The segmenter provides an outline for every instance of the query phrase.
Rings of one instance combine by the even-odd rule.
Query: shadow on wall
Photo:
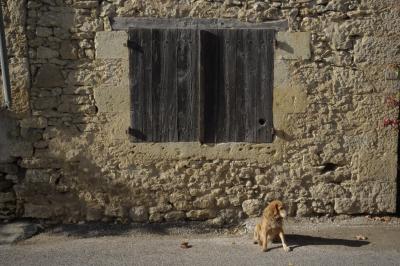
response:
[[[10,113],[5,110],[0,110],[0,219],[8,219],[16,217],[16,199],[13,187],[18,181],[19,177],[19,173],[17,165],[16,151],[17,127],[17,123]]]
[[[17,189],[18,198],[26,202],[23,216],[28,217],[61,220],[65,222],[77,222],[83,220],[95,221],[102,220],[108,221],[120,217],[127,217],[128,208],[120,205],[130,200],[122,197],[135,194],[127,186],[118,180],[114,174],[103,169],[86,156],[85,146],[91,139],[91,135],[71,134],[70,129],[60,128],[56,131],[60,134],[49,140],[50,150],[46,150],[46,154],[35,153],[36,157],[22,161],[22,167],[28,167],[24,181]]]
[[[132,194],[127,186],[116,180],[114,175],[96,164],[87,149],[93,144],[94,135],[98,133],[99,126],[96,106],[92,96],[97,81],[95,75],[103,69],[94,63],[94,46],[87,41],[85,49],[79,47],[78,41],[68,39],[70,29],[80,27],[73,8],[66,4],[59,4],[63,8],[58,8],[53,11],[43,11],[39,20],[42,31],[47,29],[56,37],[62,39],[61,44],[52,46],[45,42],[37,49],[36,57],[43,60],[43,64],[36,64],[32,72],[32,94],[31,98],[33,109],[39,115],[32,117],[32,121],[38,120],[43,121],[42,125],[34,125],[30,123],[20,130],[30,131],[29,138],[34,147],[33,156],[22,156],[19,165],[26,170],[26,175],[16,187],[17,199],[23,206],[20,216],[47,219],[57,219],[66,222],[76,222],[82,220],[100,220],[105,213],[112,217],[121,217],[126,210],[120,207],[104,207],[116,204],[108,195],[113,195],[117,198]],[[86,39],[93,39],[95,34],[94,29],[85,32]],[[33,34],[28,42],[45,39]],[[99,144],[97,154],[107,153]],[[51,57],[57,59],[57,65],[46,59]],[[58,65],[69,65],[66,69]],[[57,26],[58,31],[53,31],[54,26]]]
[[[230,224],[237,219],[242,206],[232,207],[229,211],[223,210],[218,210],[214,204],[207,206],[208,202],[198,202],[205,205],[196,207],[192,205],[196,197],[190,196],[189,189],[186,185],[193,177],[189,174],[183,174],[188,170],[184,165],[180,171],[167,165],[163,166],[163,162],[158,165],[148,165],[137,162],[130,162],[127,154],[115,152],[115,145],[109,146],[102,139],[101,132],[96,133],[81,132],[61,127],[54,129],[53,135],[49,140],[49,147],[44,153],[40,153],[40,158],[34,157],[23,161],[22,166],[27,168],[26,176],[22,183],[17,190],[18,198],[25,202],[24,207],[24,216],[28,217],[48,219],[65,222],[94,221],[101,221],[105,222],[118,221],[124,223],[132,221],[137,222],[168,222],[180,220],[206,220],[215,218],[219,212],[227,212],[220,224]],[[208,184],[208,177],[196,177],[201,183]],[[232,187],[236,185],[244,186],[244,181],[238,179]],[[205,162],[200,162],[194,171],[200,170]],[[99,234],[90,230],[85,235]],[[179,194],[179,198],[170,197],[174,193]],[[119,161],[128,166],[120,166]],[[164,167],[170,170],[163,171]],[[189,211],[192,215],[187,217]]]
[[[15,120],[11,117],[10,113],[6,110],[0,110],[0,163],[8,163],[13,162],[12,151],[12,147],[15,141],[15,132],[17,128],[17,124]]]

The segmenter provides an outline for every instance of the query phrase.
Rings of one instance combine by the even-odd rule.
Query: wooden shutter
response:
[[[199,141],[199,97],[198,42],[198,31],[190,29],[133,29],[129,31],[130,63],[131,120],[131,126],[130,131],[137,141],[160,142],[193,141]]]
[[[200,61],[201,75],[200,79],[201,101],[201,132],[202,141],[207,143],[230,142],[250,142],[257,143],[272,142],[273,133],[272,112],[273,60],[273,49],[274,31],[262,29],[225,29],[221,30],[200,31]]]

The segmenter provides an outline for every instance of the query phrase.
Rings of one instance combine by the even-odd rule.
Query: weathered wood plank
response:
[[[254,142],[254,125],[253,120],[255,115],[254,96],[253,96],[255,84],[255,73],[256,67],[254,63],[256,59],[252,50],[253,48],[253,43],[254,39],[251,30],[245,29],[247,30],[243,30],[244,54],[245,54],[244,67],[244,74],[243,72],[245,86],[244,84],[245,102],[244,108],[245,110],[245,142]]]
[[[198,70],[198,75],[199,73],[198,80],[199,91],[198,93],[199,97],[199,101],[198,128],[198,133],[199,141],[202,143],[206,142],[205,130],[206,106],[206,91],[205,93],[207,78],[207,55],[206,51],[207,45],[206,47],[207,42],[205,41],[207,38],[205,31],[198,31],[199,49],[198,60],[197,64]]]
[[[133,49],[129,49],[130,63],[130,84],[131,112],[131,129],[137,134],[134,134],[134,141],[141,141],[145,140],[145,136],[143,130],[142,115],[142,111],[141,94],[143,90],[144,74],[143,58],[143,54]],[[138,30],[132,30],[129,34],[129,41],[135,42],[141,46],[141,32]]]
[[[272,95],[273,73],[273,48],[274,32],[269,30],[251,29],[247,39],[248,46],[246,49],[248,69],[246,72],[248,87],[248,92],[246,92],[246,142],[263,143],[272,141],[272,131],[273,126],[272,119]]]
[[[226,141],[235,141],[237,133],[237,118],[236,113],[237,109],[236,100],[236,74],[237,76],[236,68],[237,36],[238,30],[224,30],[224,47],[225,47],[223,55],[224,61],[224,74],[223,72],[226,107],[225,114],[226,112],[226,120],[225,126],[226,130],[225,137]]]
[[[177,29],[169,29],[164,31],[164,45],[163,56],[164,58],[162,70],[162,79],[163,83],[161,97],[160,106],[161,128],[162,135],[161,142],[174,142],[178,141],[177,120],[177,82],[176,78],[177,72],[176,39]]]
[[[218,143],[227,141],[227,130],[228,132],[227,123],[227,96],[225,88],[225,84],[224,71],[226,64],[224,55],[225,51],[225,32],[222,30],[214,30],[210,31],[213,32],[217,38],[216,41],[217,42],[216,47],[218,53],[216,57],[217,83],[217,88],[213,91],[216,98],[216,102],[214,114],[215,116],[215,125],[214,129],[215,133],[215,142]]]
[[[140,52],[134,49],[130,49],[131,54],[140,53],[140,57],[131,56],[132,60],[131,82],[132,104],[132,124],[137,130],[136,135],[146,136],[139,140],[152,142],[187,141],[198,141],[199,97],[198,48],[198,34],[197,30],[155,29],[138,29],[130,31],[130,38],[136,40]],[[134,65],[139,65],[135,69]],[[140,82],[135,80],[140,78]]]
[[[266,121],[268,118],[266,117],[268,105],[266,94],[268,89],[267,78],[269,69],[267,67],[266,56],[267,52],[267,32],[263,30],[257,30],[258,38],[258,46],[259,48],[257,52],[259,59],[257,63],[258,65],[257,74],[259,77],[259,85],[257,86],[255,94],[258,95],[256,109],[256,121],[257,129],[255,138],[255,142],[261,143],[266,141],[267,136],[267,132],[266,128],[267,124]]]
[[[288,21],[284,20],[270,21],[258,23],[250,23],[232,19],[212,19],[190,18],[171,19],[167,18],[127,17],[115,17],[111,22],[112,30],[127,30],[135,28],[151,28],[166,29],[187,28],[207,30],[216,29],[271,29],[283,31],[288,29]]]
[[[266,124],[265,128],[267,132],[265,142],[270,143],[273,141],[274,134],[273,115],[273,88],[274,80],[273,82],[274,74],[274,59],[275,31],[271,30],[267,30],[266,33],[267,39],[265,40],[266,46],[266,56],[265,73],[266,71],[265,87],[264,108],[266,120]],[[261,86],[264,87],[264,85]]]
[[[236,97],[235,101],[236,105],[236,110],[235,114],[236,118],[236,132],[234,142],[244,142],[246,133],[245,126],[246,121],[245,98],[245,91],[246,91],[245,87],[246,85],[244,75],[245,77],[246,68],[245,59],[246,61],[245,51],[245,47],[246,35],[244,31],[237,31],[236,54],[236,70],[235,85],[236,83],[235,92]]]
[[[215,131],[218,125],[216,124],[217,102],[217,98],[216,96],[218,88],[218,43],[217,36],[209,31],[200,31],[200,81],[201,79],[200,87],[202,98],[201,100],[202,108],[201,120],[202,142],[211,143],[215,143],[216,140]]]
[[[178,101],[177,105],[178,111],[178,120],[177,124],[178,134],[178,141],[189,141],[190,136],[193,129],[192,125],[194,117],[193,116],[192,108],[191,108],[194,103],[192,101],[193,94],[191,86],[191,51],[192,47],[191,42],[191,30],[178,30],[177,33],[177,91]]]
[[[162,100],[161,96],[162,86],[161,73],[163,61],[161,60],[163,59],[162,52],[163,52],[162,31],[158,29],[152,29],[152,43],[151,47],[152,51],[152,88],[151,86],[152,94],[152,112],[153,116],[152,131],[152,137],[151,141],[156,142],[161,142],[161,134],[160,107],[160,103]]]
[[[151,47],[152,43],[152,29],[141,29],[141,45],[143,48],[143,68],[144,68],[142,89],[140,98],[142,107],[142,118],[143,132],[146,136],[147,141],[153,141],[153,133],[152,122],[153,118],[152,109],[152,51]]]
[[[199,75],[199,32],[196,30],[191,30],[190,47],[191,45],[190,54],[190,87],[191,93],[189,97],[190,106],[190,111],[192,115],[189,125],[192,129],[188,137],[188,141],[199,141],[200,137],[199,133],[200,105],[200,101],[199,96],[200,98]]]

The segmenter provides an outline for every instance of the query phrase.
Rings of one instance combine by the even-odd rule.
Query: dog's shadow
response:
[[[290,234],[285,235],[286,241],[289,247],[293,250],[299,247],[312,245],[314,246],[323,245],[327,246],[331,245],[338,246],[355,247],[359,247],[370,244],[370,241],[360,240],[354,240],[346,239],[332,238],[318,237],[306,235]],[[282,248],[279,246],[271,249],[278,248]],[[274,243],[278,243],[278,241],[274,241]]]

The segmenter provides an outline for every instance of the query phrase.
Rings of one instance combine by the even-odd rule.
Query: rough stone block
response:
[[[104,26],[101,20],[97,19],[93,20],[95,21],[87,22],[89,21],[84,22],[82,26],[79,29],[80,31],[85,32],[99,32],[104,30]]]
[[[360,213],[360,210],[356,200],[355,199],[345,198],[336,198],[334,202],[334,209],[337,214],[355,214]]]
[[[302,82],[298,82],[293,79],[293,76],[289,70],[288,61],[284,60],[275,60],[274,67],[274,72],[273,109],[274,124],[281,129],[286,129],[285,118],[287,114],[296,113],[303,113],[307,111],[309,107],[309,102],[307,96],[307,88]]]
[[[61,44],[60,51],[60,55],[62,59],[69,59],[74,60],[78,58],[78,49],[77,45],[69,41],[63,41]]]
[[[43,97],[41,98],[37,98],[33,101],[33,105],[36,109],[40,110],[56,108],[59,104],[59,100],[60,101],[58,97]]]
[[[311,212],[311,210],[310,206],[308,206],[307,202],[299,202],[297,205],[297,209],[296,216],[303,216],[305,217],[310,216]]]
[[[354,62],[359,63],[366,63],[374,65],[381,64],[392,64],[392,62],[398,62],[400,59],[400,54],[398,53],[398,49],[396,39],[389,37],[374,37],[366,36],[356,41],[354,48]]]
[[[45,59],[54,58],[58,57],[59,54],[58,51],[56,51],[52,49],[45,47],[42,46],[37,49],[37,57]]]
[[[311,35],[309,32],[278,32],[276,36],[277,43],[276,56],[277,59],[295,60],[300,59],[305,60],[311,58],[311,51],[310,47]]]
[[[37,27],[36,30],[36,35],[40,37],[47,37],[51,35],[52,35],[52,30],[51,28],[43,27]]]
[[[368,180],[391,181],[395,181],[397,177],[397,154],[393,152],[387,152],[383,155],[377,155],[374,151],[370,150],[365,150],[359,152],[354,158],[359,159],[354,161],[354,165],[358,167],[358,179],[363,181]]]
[[[13,183],[13,182],[9,180],[3,180],[2,182],[0,178],[0,192],[3,192],[9,190],[11,187],[12,189]]]
[[[182,211],[187,211],[191,209],[192,208],[192,204],[190,202],[186,201],[176,201],[175,203],[174,201],[174,206],[177,210]]]
[[[128,49],[126,45],[127,44],[128,36],[125,31],[106,31],[102,32],[97,32],[95,38],[96,56],[97,60],[101,58],[104,59],[122,58],[127,59],[129,55],[128,53]]]
[[[80,2],[75,2],[73,6],[76,8],[83,9],[92,9],[98,7],[99,3],[98,1],[82,1]]]
[[[252,199],[248,200],[245,200],[242,204],[243,211],[249,216],[259,216],[264,206],[263,205],[261,201],[257,199]]]
[[[7,192],[5,193],[0,193],[0,203],[10,202],[15,201],[15,194],[12,192]]]
[[[229,199],[226,197],[221,197],[217,199],[216,202],[216,206],[220,208],[224,208],[228,206],[229,206]]]
[[[209,219],[214,218],[216,217],[216,213],[215,210],[210,210],[204,209],[206,210],[192,210],[186,213],[186,217],[192,220],[205,220]]]
[[[92,86],[94,86],[93,85],[95,81],[95,74],[92,70],[88,69],[80,68],[82,69],[78,69],[71,71],[68,75],[67,82],[69,85]]]
[[[117,112],[123,113],[130,109],[130,101],[128,87],[120,87],[100,86],[94,90],[94,95],[96,103],[99,113],[119,113]]]
[[[10,146],[10,155],[14,157],[31,157],[33,154],[33,148],[32,143],[23,141],[19,140],[21,141],[16,142],[11,148]]]
[[[40,68],[36,76],[35,85],[37,87],[49,88],[52,87],[59,87],[64,85],[65,81],[65,80],[58,66],[50,64],[45,64]]]
[[[159,213],[154,213],[149,216],[149,221],[152,222],[159,222],[163,221],[163,215]]]
[[[110,205],[106,207],[104,213],[106,216],[115,217],[126,217],[128,214],[128,209],[124,206],[114,206]]]
[[[143,222],[147,221],[149,217],[148,210],[147,208],[143,206],[138,206],[140,207],[134,207],[129,211],[129,215],[132,220],[132,221],[137,222]]]
[[[93,207],[88,207],[86,211],[86,220],[89,221],[100,221],[103,217],[104,211],[101,207],[95,206]]]
[[[44,141],[40,140],[38,141],[37,141],[33,143],[33,147],[37,149],[35,150],[41,150],[47,148],[48,148],[49,144],[49,142],[48,141]]]
[[[182,211],[173,211],[168,213],[164,215],[164,217],[166,221],[178,221],[184,219],[186,216],[184,212]]]
[[[29,117],[21,120],[20,125],[21,128],[37,128],[39,129],[47,127],[47,119],[44,117]]]
[[[37,169],[28,169],[26,172],[25,179],[24,181],[26,182],[33,183],[50,183],[52,178],[51,170]]]
[[[64,29],[68,29],[74,25],[74,21],[75,13],[73,9],[72,8],[64,7],[58,7],[60,8],[55,8],[51,11],[42,13],[42,14],[39,19],[38,24],[38,25],[46,27],[53,26],[55,26],[60,27]]]
[[[37,205],[29,203],[24,205],[24,217],[34,218],[38,218],[47,219],[52,217],[53,215],[53,211],[49,206],[45,205]]]
[[[0,171],[1,173],[12,174],[16,174],[18,171],[18,167],[14,164],[0,164]]]
[[[30,142],[34,142],[39,141],[42,137],[42,129],[26,128],[21,128],[21,137],[26,141]]]
[[[288,62],[284,60],[274,60],[274,89],[278,87],[287,87],[290,82],[291,78],[289,69],[288,64]]]
[[[19,179],[17,175],[16,175],[9,174],[5,176],[5,179],[10,181],[16,184],[17,183],[19,182]]]
[[[70,35],[69,31],[65,29],[59,27],[55,27],[54,29],[53,27],[53,32],[55,37],[61,39],[69,39]]]
[[[13,108],[12,106],[13,111],[18,112],[24,113],[30,110],[29,101],[29,92],[31,85],[31,77],[29,71],[29,62],[28,58],[11,58],[10,61],[10,70],[11,86],[12,90],[11,94],[13,102]]]
[[[21,167],[26,168],[61,168],[61,163],[55,159],[53,158],[23,158],[19,163]]]
[[[11,155],[10,153],[15,139],[12,137],[13,133],[17,133],[17,125],[16,121],[0,112],[0,123],[1,127],[0,134],[0,163],[10,163],[14,160]],[[2,172],[1,168],[3,168],[8,164],[2,165],[0,164],[0,172]]]
[[[196,208],[203,209],[213,208],[215,205],[215,198],[211,195],[207,195],[197,199],[193,202],[193,206]]]
[[[151,214],[160,213],[164,213],[170,211],[172,208],[173,207],[169,204],[161,204],[159,205],[154,207],[150,207],[149,209],[149,213]]]

